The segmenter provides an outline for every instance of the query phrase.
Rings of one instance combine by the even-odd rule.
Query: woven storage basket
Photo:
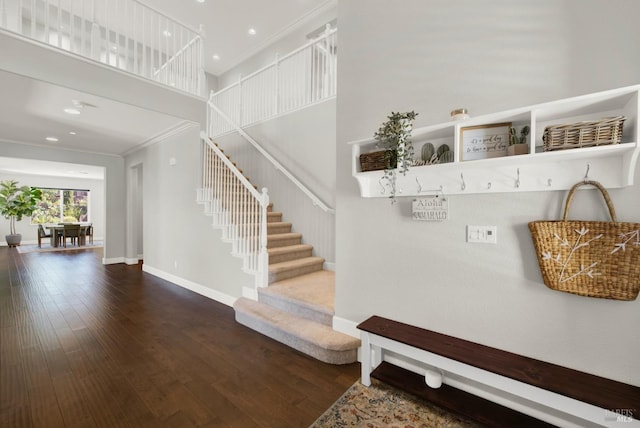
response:
[[[360,163],[362,172],[378,170],[383,170],[389,168],[396,168],[397,164],[397,154],[395,150],[381,150],[360,155]]]
[[[585,296],[621,300],[635,300],[640,290],[640,223],[625,223],[617,221],[614,207],[607,191],[601,184],[595,181],[584,181],[573,186],[567,196],[562,221],[535,221],[528,224],[532,237],[544,283],[551,289]],[[592,185],[597,187],[602,194],[608,207],[612,222],[567,220],[568,211],[575,192],[581,185]]]
[[[559,125],[555,125],[546,127],[543,135],[544,149],[546,151],[559,150],[588,147],[602,145],[619,144],[622,138],[623,124],[625,120],[625,116],[616,116],[618,117],[603,118],[597,121],[588,121]]]

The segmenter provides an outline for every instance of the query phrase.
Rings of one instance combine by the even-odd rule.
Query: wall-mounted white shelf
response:
[[[430,142],[436,146],[447,144],[454,153],[454,163],[411,167],[407,175],[397,174],[396,196],[417,196],[421,194],[467,194],[533,191],[566,190],[587,175],[591,179],[599,181],[607,188],[617,188],[632,185],[640,151],[640,128],[639,123],[640,101],[640,85],[597,93],[476,117],[462,121],[455,121],[413,129],[412,140],[418,156],[423,144]],[[532,129],[528,138],[529,154],[497,157],[475,160],[462,160],[460,137],[460,128],[465,127],[503,123],[508,122],[518,130],[527,124]],[[542,137],[545,126],[600,119],[614,116],[626,116],[621,144],[543,152]],[[361,172],[359,158],[361,154],[376,150],[376,141],[372,138],[352,142],[352,172],[359,184],[362,197],[390,197],[388,185],[382,179],[384,171]]]

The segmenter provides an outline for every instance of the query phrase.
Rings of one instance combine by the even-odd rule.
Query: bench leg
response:
[[[370,344],[369,334],[364,331],[361,335],[361,383],[366,386],[371,386],[371,380],[370,376],[371,370],[371,356],[372,352]]]

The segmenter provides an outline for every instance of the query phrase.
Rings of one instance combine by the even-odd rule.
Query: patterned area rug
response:
[[[103,242],[97,240],[92,243],[87,243],[86,245],[80,246],[72,245],[68,244],[66,248],[61,246],[59,247],[52,247],[49,242],[45,243],[43,241],[41,249],[37,244],[29,245],[20,245],[16,247],[19,253],[22,254],[34,252],[45,252],[60,251],[79,250],[99,248],[103,247]]]
[[[481,426],[453,414],[402,391],[398,390],[372,378],[372,385],[367,388],[358,381],[352,386],[319,418],[309,428],[331,428],[354,427],[379,428],[445,428],[472,427],[476,428]]]

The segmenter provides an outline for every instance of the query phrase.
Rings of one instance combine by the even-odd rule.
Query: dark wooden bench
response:
[[[638,387],[483,345],[373,315],[358,326],[362,333],[362,383],[369,386],[371,375],[401,387],[403,383],[413,385],[413,389],[421,389],[433,399],[433,395],[440,395],[441,390],[450,395],[449,388],[430,389],[424,383],[424,378],[409,372],[403,374],[388,364],[382,364],[385,349],[421,362],[444,373],[445,383],[448,372],[512,394],[538,404],[572,416],[605,426],[619,426],[619,421],[630,422],[624,425],[631,427],[640,426],[640,391]],[[421,378],[422,388],[418,388],[414,381],[407,380],[412,376]],[[525,420],[518,426],[536,426],[522,424],[532,422]],[[445,396],[445,401],[452,401]],[[444,403],[450,407],[452,403]]]

